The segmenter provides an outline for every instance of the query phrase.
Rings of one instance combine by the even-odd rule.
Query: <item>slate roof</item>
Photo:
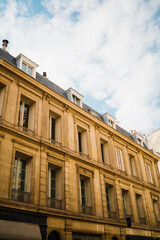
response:
[[[68,99],[65,90],[61,88],[47,78],[43,76],[37,72],[36,73],[36,80],[52,90],[67,99]],[[3,50],[0,47],[0,57],[5,60],[7,61],[11,64],[17,67],[16,62],[16,58],[11,55],[7,52]],[[100,120],[104,122],[102,115],[84,103],[82,103],[82,108],[86,111]],[[134,141],[131,134],[122,128],[120,126],[116,125],[116,130],[121,133],[125,136]]]

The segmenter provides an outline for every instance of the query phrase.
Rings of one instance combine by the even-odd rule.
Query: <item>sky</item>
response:
[[[114,116],[119,122],[121,127],[129,131],[132,130],[140,131],[146,134],[160,127],[160,0],[49,0],[0,0],[0,40],[9,39],[8,52],[15,57],[22,53],[40,66],[36,69],[40,73],[47,72],[47,77],[66,91],[70,86],[83,95],[83,101],[101,114],[107,112]]]

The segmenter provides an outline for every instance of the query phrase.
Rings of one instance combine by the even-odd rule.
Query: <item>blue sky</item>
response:
[[[153,129],[160,128],[160,69],[159,65],[160,59],[160,0],[141,0],[137,1],[133,0],[88,0],[84,1],[80,0],[2,0],[0,3],[0,31],[1,41],[6,37],[9,41],[8,51],[15,56],[21,52],[39,65],[37,71],[41,73],[46,70],[49,79],[64,89],[72,87],[84,96],[84,102],[102,114],[108,112],[116,117],[122,127],[130,131],[131,129],[148,133]]]

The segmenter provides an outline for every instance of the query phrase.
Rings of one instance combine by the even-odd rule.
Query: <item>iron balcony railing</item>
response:
[[[140,224],[146,224],[146,220],[145,217],[139,217],[139,220]]]
[[[111,219],[117,219],[117,212],[115,211],[108,211],[108,218]]]
[[[157,227],[160,228],[160,220],[157,220]]]
[[[82,205],[82,212],[83,214],[92,215],[92,207]]]
[[[31,130],[28,128],[18,125],[17,127],[19,131],[23,132],[23,133],[27,134],[32,137],[35,135],[35,132]]]
[[[63,145],[59,142],[55,140],[51,139],[50,138],[50,142],[56,146],[59,147],[61,147]]]
[[[28,203],[30,203],[30,193],[26,192],[20,190],[12,189],[12,198],[11,196],[12,200]]]
[[[88,158],[88,155],[84,153],[79,151],[79,153],[78,151],[79,155],[83,156],[84,157]]]
[[[52,208],[58,209],[62,209],[62,200],[52,198],[48,198],[48,206]]]

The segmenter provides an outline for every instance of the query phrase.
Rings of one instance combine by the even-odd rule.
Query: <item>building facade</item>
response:
[[[21,54],[15,58],[6,51],[7,41],[3,41],[3,47],[0,51],[0,239],[43,239],[78,240],[155,239],[160,238],[160,210],[159,206],[160,190],[159,174],[157,164],[159,158],[143,146],[136,143],[130,134],[115,123],[114,118],[107,114],[101,115],[82,102],[83,96],[71,88],[65,91],[47,79],[46,74],[41,75],[36,72],[37,64]]]

